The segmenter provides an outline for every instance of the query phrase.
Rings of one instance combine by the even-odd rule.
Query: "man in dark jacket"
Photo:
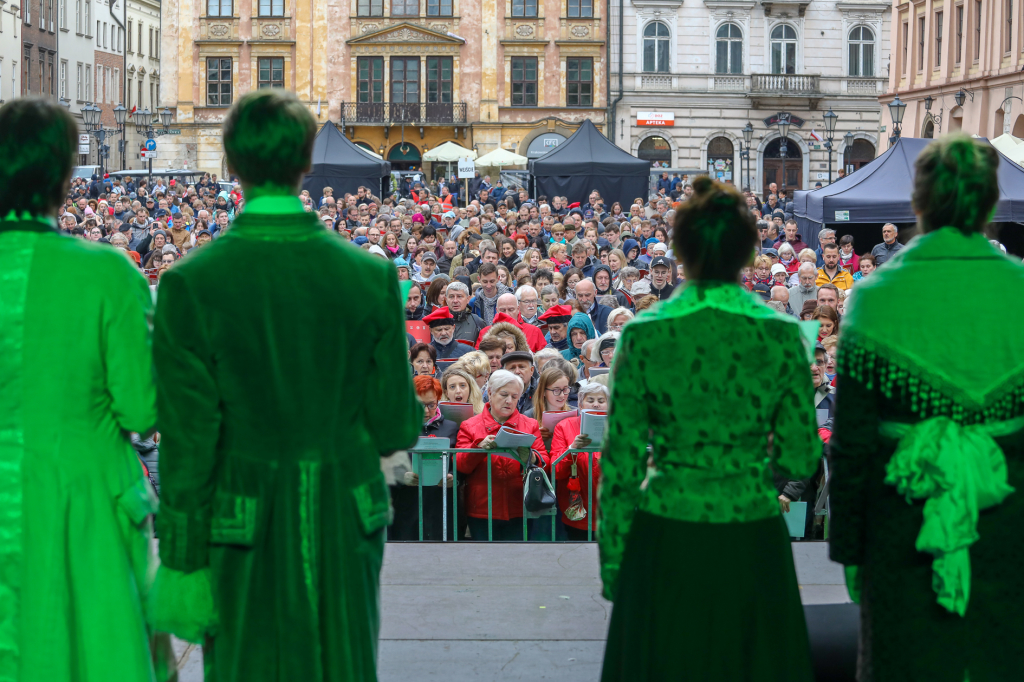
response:
[[[791,219],[785,222],[783,237],[778,240],[773,246],[776,250],[780,247],[782,243],[789,243],[798,257],[801,250],[808,248],[805,242],[803,242],[802,237],[798,232],[797,224],[795,220]]]
[[[607,330],[608,318],[612,310],[606,306],[602,305],[596,301],[596,288],[592,280],[586,279],[579,282],[576,286],[576,297],[583,311],[587,313],[590,317],[598,334],[604,334]]]
[[[544,312],[538,319],[547,326],[547,332],[546,337],[549,343],[549,346],[557,350],[562,351],[568,348],[567,325],[572,316],[573,312],[572,308],[566,305],[554,305]]]
[[[459,342],[455,337],[455,320],[448,307],[442,307],[423,317],[423,321],[429,325],[432,339],[431,345],[437,350],[437,360],[458,358],[472,351],[472,347]]]
[[[658,296],[658,300],[666,300],[671,296],[674,290],[674,286],[670,282],[672,278],[673,266],[670,260],[664,256],[658,256],[651,261],[650,271],[651,281],[651,289],[650,294]]]
[[[568,270],[575,268],[581,270],[585,278],[593,276],[593,267],[589,261],[586,245],[578,241],[572,246],[572,263],[560,269],[561,274],[565,275]]]
[[[446,294],[446,302],[455,322],[454,338],[476,343],[480,331],[487,326],[481,317],[472,313],[468,308],[470,300],[469,288],[462,282],[456,281],[449,284]]]

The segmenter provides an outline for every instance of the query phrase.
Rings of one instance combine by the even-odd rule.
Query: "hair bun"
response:
[[[714,191],[714,181],[710,176],[702,175],[697,178],[691,183],[695,194],[702,195]]]

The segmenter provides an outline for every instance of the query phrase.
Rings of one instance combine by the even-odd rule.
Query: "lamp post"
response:
[[[903,117],[905,112],[906,104],[901,101],[898,94],[893,101],[888,104],[893,126],[893,132],[890,138],[890,146],[894,144],[901,137],[901,128]]]
[[[832,159],[834,135],[837,122],[839,117],[830,108],[824,116],[826,135],[825,146],[828,151],[828,181],[830,186],[832,180]]]
[[[125,121],[127,111],[125,107],[119,104],[113,109],[116,124],[114,130],[108,130],[104,128],[101,120],[102,114],[101,108],[94,104],[88,103],[81,110],[87,131],[96,138],[99,148],[98,152],[101,175],[105,172],[104,159],[109,158],[109,147],[105,143],[108,135],[121,135],[119,150],[121,154],[121,166],[124,167],[124,143]],[[66,106],[70,108],[69,99]]]
[[[784,193],[787,188],[787,179],[785,162],[788,151],[788,134],[791,124],[790,114],[787,112],[778,112],[776,124],[781,138],[780,147],[780,154],[782,161],[782,189]]]
[[[746,161],[744,168],[744,191],[750,191],[750,180],[749,176],[750,164],[750,156],[751,144],[753,132],[753,125],[748,121],[746,125],[742,130],[743,138],[745,146],[741,150],[741,162]]]
[[[853,147],[855,137],[852,131],[848,131],[844,136],[845,148],[844,157],[847,152],[852,152],[852,145]]]
[[[158,115],[164,129],[157,131],[153,125],[153,113],[147,108],[141,111],[136,110],[133,116],[136,131],[140,136],[144,135],[147,140],[152,139],[161,134],[166,134],[173,119],[173,113],[166,107]],[[148,184],[152,183],[152,157],[148,159]]]

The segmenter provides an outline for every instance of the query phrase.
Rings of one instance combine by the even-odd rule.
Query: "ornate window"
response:
[[[447,16],[449,17],[453,15],[453,0],[427,0],[427,16]]]
[[[383,16],[383,0],[357,0],[357,15],[363,17],[374,16],[379,17]]]
[[[589,18],[593,17],[593,0],[567,0],[567,16],[570,18]]]
[[[593,105],[593,58],[566,58],[566,106],[573,107],[588,107]]]
[[[427,77],[427,104],[452,104],[453,66],[453,57],[427,57],[426,61]]]
[[[726,23],[719,28],[716,34],[716,73],[723,74],[743,74],[742,59],[742,32],[736,24]]]
[[[207,106],[214,107],[229,107],[232,102],[232,58],[225,58],[209,57],[207,61]],[[141,105],[141,91],[139,99]]]
[[[869,77],[874,75],[874,35],[870,28],[864,27],[856,27],[849,33],[849,76],[856,76]]]
[[[643,72],[668,73],[669,69],[670,34],[668,26],[661,21],[650,22],[644,29],[643,36]]]
[[[419,16],[419,0],[392,0],[391,5],[391,16]]]
[[[796,74],[796,62],[797,34],[795,29],[787,23],[774,27],[771,33],[771,66],[773,74]]]
[[[281,57],[258,58],[258,88],[284,88],[284,59]]]
[[[229,17],[233,16],[233,0],[207,0],[207,16],[214,17]],[[141,53],[141,35],[142,25],[140,21],[139,25],[140,33],[139,41],[140,47],[140,55]]]
[[[512,0],[512,17],[538,17],[537,0]]]
[[[259,16],[264,17],[277,17],[284,16],[284,0],[259,0]]]
[[[532,107],[538,105],[538,59],[534,57],[512,57],[511,62],[511,106],[521,106]]]

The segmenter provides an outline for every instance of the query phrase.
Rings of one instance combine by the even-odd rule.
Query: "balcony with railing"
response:
[[[797,96],[820,93],[819,75],[781,74],[751,74],[751,91],[755,93],[782,96],[792,95]]]
[[[343,102],[341,106],[341,119],[343,123],[355,124],[396,125],[408,124],[413,125],[462,125],[467,123],[467,106],[466,102],[450,103],[395,103],[391,102],[375,103],[363,103]]]

